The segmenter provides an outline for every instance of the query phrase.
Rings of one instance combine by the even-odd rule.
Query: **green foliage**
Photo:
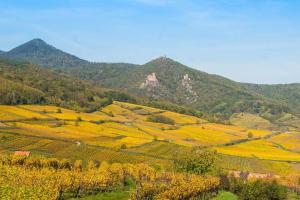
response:
[[[100,200],[98,199],[105,200],[128,200],[130,196],[130,193],[126,191],[115,191],[113,192],[109,192],[101,193],[96,195],[92,195],[85,197],[79,199],[81,200]]]
[[[121,92],[105,90],[93,86],[87,82],[68,77],[68,76],[60,74],[51,70],[43,68],[24,62],[20,62],[3,59],[0,58],[0,104],[8,104],[12,105],[21,104],[52,104],[73,109],[91,112],[108,105],[114,100],[135,102],[135,99],[126,94]]]
[[[1,81],[0,88],[0,103],[3,104],[9,104],[13,105],[20,104],[34,104],[39,103],[43,104],[46,100],[45,98],[45,94],[41,91],[37,89],[24,85],[20,83],[16,83],[13,81],[8,80],[3,78],[1,78],[1,73],[0,76],[0,83]]]
[[[198,151],[194,150],[192,151],[187,153],[186,151],[184,154],[179,154],[175,155],[174,160],[174,165],[175,169],[179,172],[184,172],[198,174],[206,174],[211,172],[215,170],[217,166],[216,165],[216,152],[212,151]]]
[[[174,125],[175,123],[176,122],[172,119],[162,115],[153,115],[149,117],[148,116],[147,121],[156,123],[160,123]]]
[[[220,191],[216,197],[211,200],[238,200],[238,197],[234,194],[230,192],[224,191]]]
[[[231,191],[239,196],[239,199],[246,200],[264,200],[268,199],[273,200],[282,200],[287,199],[287,188],[279,184],[275,181],[265,180],[245,181],[240,179],[231,178],[230,181],[230,189]]]
[[[275,90],[283,94],[277,98],[273,99],[271,95],[265,95],[264,91],[260,92],[245,84],[235,82],[219,76],[209,74],[189,68],[177,62],[167,58],[159,58],[143,65],[137,66],[126,64],[111,64],[99,63],[87,68],[80,67],[64,68],[62,70],[71,75],[81,79],[93,81],[97,85],[105,87],[123,89],[131,93],[137,94],[141,97],[149,97],[155,101],[163,99],[181,105],[194,108],[196,111],[188,110],[194,115],[201,116],[202,112],[197,111],[200,110],[210,114],[206,117],[211,117],[217,121],[224,120],[234,113],[241,112],[245,112],[261,114],[269,111],[272,115],[276,115],[286,112],[292,112],[292,108],[289,103],[283,102],[282,99],[286,99],[284,94],[287,93],[290,87],[288,86],[281,90]],[[145,80],[150,73],[155,73],[159,83],[159,87],[141,89],[140,86]],[[294,97],[299,97],[299,88],[291,86],[294,95],[288,95],[287,102],[292,101],[294,105],[300,106],[299,100]],[[189,84],[192,88],[192,92],[182,85],[183,78],[187,73],[190,79]],[[182,113],[178,107],[175,111]]]

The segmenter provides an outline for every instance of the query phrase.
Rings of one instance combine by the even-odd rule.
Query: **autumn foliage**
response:
[[[108,192],[116,190],[124,189],[130,181],[136,188],[132,190],[131,199],[188,199],[201,196],[211,192],[215,191],[219,184],[219,178],[208,176],[207,177],[191,174],[164,172],[158,172],[151,167],[145,164],[124,164],[116,163],[110,164],[104,161],[99,164],[92,161],[83,167],[81,161],[76,161],[72,163],[66,160],[59,160],[54,158],[32,157],[27,158],[18,156],[2,156],[0,160],[0,196],[10,199],[31,199],[48,200],[63,199],[66,194],[77,197],[104,192]]]

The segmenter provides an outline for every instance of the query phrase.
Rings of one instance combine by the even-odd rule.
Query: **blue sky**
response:
[[[126,62],[142,64],[162,55],[166,55],[171,58],[197,69],[210,73],[218,74],[237,81],[257,83],[283,83],[300,82],[300,1],[293,0],[141,0],[9,0],[0,2],[0,50],[8,50],[33,38],[40,38],[60,49],[91,61],[112,62]]]

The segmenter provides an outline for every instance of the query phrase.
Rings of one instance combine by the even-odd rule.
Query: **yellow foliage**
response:
[[[284,133],[271,137],[269,140],[286,148],[290,150],[296,151],[300,151],[300,133],[296,132],[290,132],[288,133]]]
[[[0,105],[0,120],[16,120],[23,119],[38,118],[42,119],[49,118],[49,117],[43,115],[35,112],[29,111],[31,110],[23,109],[22,107],[14,106],[10,106]]]
[[[122,188],[125,184],[126,178],[134,181],[137,186],[137,190],[132,195],[132,199],[148,199],[149,195],[153,195],[157,199],[177,199],[180,197],[187,199],[197,197],[205,192],[209,192],[216,188],[219,184],[219,179],[215,177],[203,177],[195,175],[182,174],[178,173],[158,173],[152,168],[144,164],[121,164],[117,163],[109,164],[103,161],[99,167],[90,162],[89,166],[87,170],[81,170],[81,161],[77,161],[73,164],[66,165],[65,162],[52,158],[48,159],[44,158],[27,158],[21,157],[17,158],[7,157],[0,158],[0,196],[9,199],[31,199],[36,200],[40,199],[45,200],[60,199],[64,193],[77,197],[80,195],[85,195],[96,192],[110,191],[116,189]],[[12,162],[12,159],[19,160],[21,162]]]
[[[245,142],[243,143],[230,146],[222,147],[215,147],[216,150],[220,153],[230,155],[245,157],[254,157],[262,159],[276,160],[287,161],[300,161],[300,154],[293,152],[291,152],[281,149],[270,142],[263,140],[255,140],[253,141]]]

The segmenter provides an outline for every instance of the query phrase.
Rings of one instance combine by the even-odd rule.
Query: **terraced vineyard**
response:
[[[249,164],[251,170],[257,163],[248,160],[264,160],[269,163],[259,169],[264,170],[271,166],[275,166],[277,162],[287,161],[292,162],[300,162],[300,156],[298,152],[297,143],[300,132],[282,132],[249,128],[240,126],[226,125],[211,123],[203,119],[148,107],[120,102],[115,102],[101,110],[91,113],[82,113],[54,106],[34,105],[0,106],[0,151],[5,152],[19,150],[27,150],[37,154],[64,158],[88,160],[106,160],[114,162],[130,162],[134,163],[143,162],[157,165],[166,166],[170,157],[178,150],[184,151],[189,148],[193,147],[214,149],[222,155],[227,156],[223,163],[230,168],[242,169],[242,164],[231,165],[228,163],[235,163],[237,158],[241,159]],[[160,116],[168,119],[173,123],[159,123],[148,120],[154,116]]]

